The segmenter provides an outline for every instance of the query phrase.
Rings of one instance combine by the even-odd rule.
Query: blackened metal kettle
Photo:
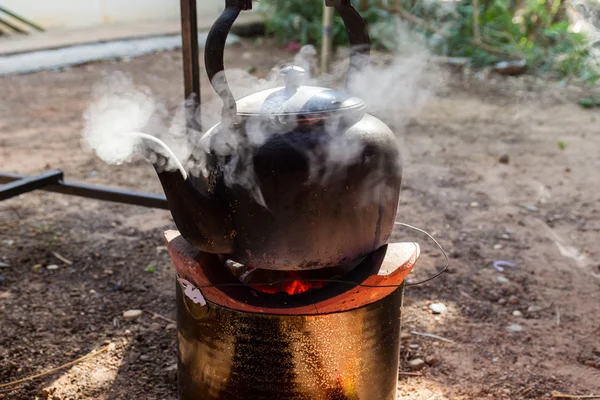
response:
[[[285,86],[258,92],[236,101],[228,87],[224,72],[223,57],[226,38],[233,23],[241,11],[252,8],[250,0],[227,0],[225,9],[210,31],[206,44],[205,63],[210,81],[224,103],[222,121],[207,132],[196,146],[193,163],[187,176],[177,171],[158,171],[176,225],[185,239],[205,252],[219,254],[244,265],[273,270],[297,270],[333,267],[354,261],[385,245],[393,230],[401,184],[401,163],[399,147],[393,132],[383,122],[365,112],[365,102],[347,91],[304,85],[304,70],[295,66],[284,67]],[[365,22],[348,0],[327,0],[327,5],[335,7],[342,17],[349,33],[352,52],[347,83],[359,75],[368,60],[369,39]]]

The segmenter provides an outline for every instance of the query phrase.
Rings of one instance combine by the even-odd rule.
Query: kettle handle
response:
[[[233,121],[237,113],[237,107],[235,99],[229,87],[224,71],[224,51],[227,38],[232,26],[242,10],[252,10],[252,0],[226,0],[225,9],[212,26],[207,37],[205,49],[205,66],[210,83],[224,102],[222,114],[223,120]],[[370,53],[370,40],[366,23],[359,13],[352,5],[350,0],[325,0],[326,6],[335,8],[341,17],[346,27],[352,49],[351,52],[349,69],[346,81],[346,90],[350,91],[351,79],[366,67]]]

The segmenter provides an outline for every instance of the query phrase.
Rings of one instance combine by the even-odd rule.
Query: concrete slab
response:
[[[144,38],[77,45],[49,50],[34,51],[25,53],[19,53],[0,57],[0,76],[29,73],[45,70],[59,69],[65,67],[83,64],[88,62],[112,59],[129,58],[156,52],[174,50],[182,47],[181,34],[165,36]],[[198,34],[199,47],[203,48],[207,38],[207,31]],[[238,36],[230,34],[225,45],[233,44],[240,41]]]
[[[105,42],[175,35],[180,35],[180,20],[167,20],[161,21],[114,25],[104,25],[79,29],[57,30],[21,36],[0,37],[0,56],[12,55],[37,51],[48,50],[93,43]],[[235,25],[255,24],[263,20],[257,12],[245,12],[240,15]],[[214,22],[214,18],[201,18],[197,21],[199,31],[208,30]]]
[[[170,20],[161,22],[103,26],[74,30],[52,31],[25,36],[4,38],[0,38],[0,76],[56,69],[95,61],[133,57],[154,52],[174,50],[181,47],[180,20]],[[208,31],[214,22],[214,19],[200,19],[198,23],[199,37],[199,46],[203,49]],[[262,18],[254,13],[240,14],[235,26],[248,26],[262,22]],[[226,44],[230,45],[236,43],[240,38],[231,33]]]

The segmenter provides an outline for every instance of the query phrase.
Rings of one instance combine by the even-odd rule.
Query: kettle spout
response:
[[[180,171],[169,171],[156,168],[157,174],[165,193],[174,222],[184,239],[201,250],[212,254],[233,254],[234,248],[231,220],[218,201],[216,197],[208,193],[202,180],[183,175]]]
[[[234,248],[230,217],[220,204],[217,198],[208,192],[207,184],[203,179],[190,176],[175,155],[164,142],[150,135],[139,133],[140,138],[145,142],[144,151],[146,157],[154,167],[165,193],[174,222],[184,239],[201,250],[212,254],[227,254],[232,253]],[[150,150],[157,145],[161,148],[161,152]]]

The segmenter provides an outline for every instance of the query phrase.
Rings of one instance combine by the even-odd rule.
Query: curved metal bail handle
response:
[[[346,80],[346,89],[350,94],[351,90],[352,79],[365,69],[369,61],[370,49],[370,39],[366,22],[352,5],[351,0],[326,0],[326,6],[330,7],[334,7],[341,17],[346,27],[351,47],[350,63],[348,74]]]
[[[207,37],[205,49],[205,66],[209,80],[214,89],[224,102],[222,114],[223,122],[233,122],[237,114],[237,108],[235,99],[228,85],[224,70],[224,51],[227,38],[233,24],[242,10],[248,10],[252,9],[252,0],[226,0],[226,6],[222,13],[212,26]]]
[[[421,229],[405,223],[394,222],[395,227],[397,225],[405,227],[421,233],[425,235],[434,242],[441,252],[445,259],[446,263],[443,268],[434,275],[433,276],[421,281],[412,283],[407,283],[406,286],[416,286],[431,281],[435,279],[444,273],[448,269],[450,261],[448,256],[444,249],[432,235],[425,231]]]

